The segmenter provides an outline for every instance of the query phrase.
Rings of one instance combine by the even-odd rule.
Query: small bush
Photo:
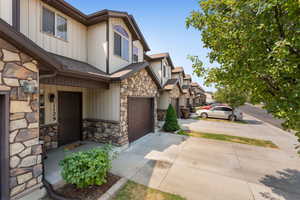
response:
[[[164,130],[168,132],[172,132],[176,131],[180,129],[180,126],[178,124],[177,115],[175,110],[171,104],[169,104],[169,106],[167,110],[165,123],[163,127]]]
[[[102,148],[97,148],[84,152],[73,153],[69,156],[65,157],[59,164],[62,169],[62,173],[61,174],[63,178],[67,183],[72,184],[79,188],[87,188],[88,186],[97,185],[99,186],[106,183],[107,174],[111,168],[111,161],[112,157],[110,155],[111,149],[110,145]]]
[[[189,136],[189,135],[186,131],[182,130],[178,131],[179,132],[176,134],[181,135]]]

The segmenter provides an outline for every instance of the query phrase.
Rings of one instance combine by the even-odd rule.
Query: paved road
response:
[[[282,128],[281,124],[282,124],[283,121],[275,118],[265,110],[254,106],[249,104],[247,104],[239,108],[243,111],[243,112],[256,118],[263,121],[271,124],[277,127]]]

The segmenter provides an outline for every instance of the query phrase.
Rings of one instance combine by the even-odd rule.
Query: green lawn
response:
[[[186,199],[177,195],[167,193],[154,189],[149,188],[143,185],[141,185],[131,181],[128,181],[125,186],[121,189],[113,199],[114,200],[184,200]]]
[[[232,142],[244,144],[253,145],[262,147],[277,148],[277,149],[280,148],[271,141],[255,139],[243,137],[227,135],[223,134],[204,133],[200,132],[189,132],[181,131],[177,134],[184,135],[195,137],[210,139],[219,140],[228,142]]]

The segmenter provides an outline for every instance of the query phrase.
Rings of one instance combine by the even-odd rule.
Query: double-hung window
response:
[[[67,40],[67,19],[46,8],[44,7],[43,6],[42,17],[42,31],[46,33],[54,36],[64,40]]]
[[[127,32],[123,27],[119,25],[115,25],[114,28],[114,54],[121,57],[122,58],[128,61],[129,61],[129,36]]]
[[[133,62],[136,63],[140,60],[138,60],[139,58],[138,56],[139,50],[136,46],[133,46]]]

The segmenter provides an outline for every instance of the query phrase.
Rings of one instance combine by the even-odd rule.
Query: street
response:
[[[254,106],[250,104],[245,104],[245,105],[240,107],[240,110],[245,113],[254,117],[258,119],[271,124],[277,127],[282,128],[281,124],[282,124],[283,121],[279,119],[274,118],[271,114],[267,113],[267,111],[261,108]]]

